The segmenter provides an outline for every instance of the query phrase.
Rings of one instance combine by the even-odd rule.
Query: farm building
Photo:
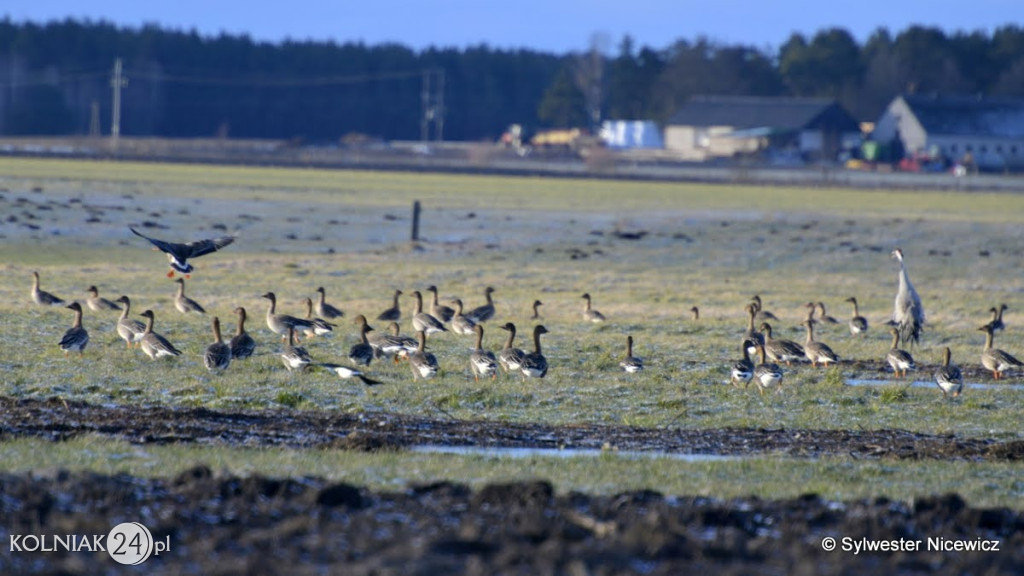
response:
[[[899,95],[889,105],[876,124],[873,139],[879,142],[890,142],[899,138],[907,155],[923,155],[940,156],[952,161],[962,161],[968,154],[979,168],[993,170],[1024,170],[1024,101],[1008,99],[984,98],[970,96],[928,95]]]
[[[859,125],[856,119],[836,102],[830,99],[732,96],[695,96],[671,118],[665,128],[665,147],[687,159],[700,160],[766,152],[769,157],[787,154],[800,160],[834,160],[846,143],[859,138]]]

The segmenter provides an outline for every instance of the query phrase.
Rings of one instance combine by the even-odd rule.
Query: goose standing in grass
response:
[[[961,394],[963,387],[963,382],[961,370],[957,365],[951,363],[951,351],[948,346],[944,350],[942,366],[935,372],[935,379],[937,384],[942,392],[944,397],[951,394],[954,398]]]
[[[325,288],[321,286],[317,288],[318,297],[316,302],[315,311],[317,316],[329,320],[333,320],[339,318],[344,317],[344,312],[338,308],[330,304],[325,301]]]
[[[306,349],[295,345],[295,328],[290,326],[287,329],[287,343],[280,356],[283,363],[290,373],[294,370],[303,371],[311,362],[311,358]]]
[[[319,365],[332,371],[343,379],[347,379],[356,378],[363,382],[364,385],[371,386],[381,384],[380,381],[370,378],[358,369],[342,365],[330,363],[324,363]]]
[[[32,271],[33,281],[31,292],[31,298],[37,305],[50,306],[65,305],[65,301],[51,293],[40,289],[40,283],[38,271]]]
[[[282,336],[282,341],[287,337],[288,329],[292,328],[304,330],[311,329],[312,325],[310,322],[289,315],[279,314],[276,313],[276,296],[274,292],[268,292],[260,296],[269,300],[269,304],[266,315],[266,324],[271,331]]]
[[[72,326],[65,332],[59,344],[60,349],[63,351],[66,357],[72,352],[78,352],[80,357],[84,354],[84,350],[89,341],[89,335],[82,325],[82,306],[77,302],[73,302],[65,307],[74,312],[74,318]]]
[[[153,245],[155,250],[163,252],[167,255],[171,269],[167,274],[168,278],[173,278],[176,271],[187,276],[194,270],[193,265],[188,263],[186,259],[199,257],[216,251],[229,245],[235,240],[235,236],[227,236],[211,239],[207,239],[185,243],[174,243],[148,237],[135,230],[134,228],[129,228],[133,233],[147,240]]]
[[[400,358],[406,357],[416,349],[418,343],[415,339],[400,334],[400,325],[396,322],[390,322],[387,332],[372,331],[368,336],[368,342],[374,350],[376,357],[393,358],[396,364]]]
[[[532,305],[532,316],[529,318],[532,320],[538,320],[543,319],[539,311],[539,307],[543,305],[543,302],[539,300],[535,300]]]
[[[321,318],[317,318],[313,316],[314,306],[313,302],[310,298],[305,298],[304,303],[306,310],[305,320],[310,323],[311,327],[302,330],[307,339],[316,336],[323,336],[331,334],[335,325]]]
[[[402,290],[395,290],[393,297],[393,305],[378,315],[377,320],[386,321],[399,321],[401,317],[401,312],[399,302],[399,298],[402,294]]]
[[[742,383],[744,387],[748,386],[753,374],[755,366],[751,360],[749,351],[752,347],[756,351],[759,344],[750,340],[743,340],[741,347],[742,359],[734,363],[731,369],[730,377],[730,381],[735,387]]]
[[[128,317],[131,305],[129,297],[124,294],[117,299],[117,302],[123,305],[120,316],[116,325],[116,331],[121,338],[126,341],[126,348],[130,348],[134,344],[140,343],[145,333],[145,324],[137,320]]]
[[[420,378],[427,379],[434,377],[437,373],[439,368],[438,362],[436,356],[425,349],[426,343],[426,334],[422,331],[416,332],[418,344],[416,351],[409,356],[409,363],[415,380]]]
[[[759,393],[763,396],[765,390],[774,387],[777,391],[781,391],[781,387],[783,380],[783,372],[777,364],[766,362],[766,350],[765,346],[759,344],[756,346],[759,357],[759,363],[754,369],[752,377],[758,388]]]
[[[1022,362],[1012,355],[1002,350],[993,348],[994,332],[991,326],[987,324],[978,329],[986,334],[986,340],[981,357],[981,362],[984,368],[992,372],[994,379],[998,380],[1002,378],[1003,372],[1009,369],[1018,368],[1024,366]]]
[[[423,312],[422,303],[422,296],[419,291],[415,291],[411,294],[415,301],[412,319],[412,324],[414,331],[423,331],[429,335],[442,332],[446,332],[447,330],[440,320],[429,314]]]
[[[992,307],[989,311],[992,315],[992,320],[986,325],[991,326],[994,332],[1004,331],[1005,325],[1002,318],[1004,313],[1008,308],[1007,304],[1003,303],[998,307]]]
[[[174,300],[174,304],[177,310],[183,314],[194,313],[206,314],[205,310],[199,303],[185,295],[185,278],[178,278],[174,281],[178,284],[178,289]]]
[[[476,338],[475,347],[470,357],[470,365],[474,376],[474,380],[478,381],[481,376],[485,377],[489,376],[493,379],[496,378],[497,366],[497,361],[493,353],[483,348],[483,338],[484,330],[482,325],[478,324],[473,327]]]
[[[456,311],[452,318],[451,323],[452,329],[456,334],[465,335],[471,335],[475,333],[474,329],[477,324],[467,316],[463,314],[463,303],[459,298],[452,301],[455,306]]]
[[[851,335],[863,334],[867,332],[869,326],[866,318],[859,313],[859,306],[856,297],[850,297],[845,300],[852,304],[853,309],[848,324]]]
[[[893,369],[896,376],[900,378],[905,378],[908,370],[916,370],[916,365],[910,353],[898,347],[899,341],[899,330],[894,326],[888,329],[893,338],[890,350],[886,353],[886,361]]]
[[[455,310],[447,306],[439,304],[438,297],[438,290],[435,285],[431,285],[427,289],[432,295],[429,313],[443,323],[450,322],[455,312]]]
[[[641,371],[644,369],[643,358],[633,357],[633,337],[629,334],[627,338],[626,355],[622,361],[620,361],[619,365],[626,373],[636,373]]]
[[[373,330],[363,315],[358,315],[353,322],[359,327],[360,342],[351,347],[348,354],[348,359],[355,364],[363,366],[368,366],[376,354],[369,342],[367,334]]]
[[[755,310],[755,321],[758,323],[762,323],[768,321],[779,321],[778,317],[771,312],[764,309],[761,297],[756,293],[751,299],[751,303],[754,304]]]
[[[762,323],[759,328],[764,335],[764,345],[765,352],[769,358],[776,362],[785,362],[789,367],[793,361],[798,361],[806,357],[806,353],[801,345],[793,341],[786,339],[779,339],[773,338],[771,325],[767,323]]]
[[[583,317],[584,321],[596,323],[604,322],[606,319],[604,315],[595,309],[592,308],[592,302],[590,293],[585,293],[580,297],[585,300],[585,304],[583,312]]]
[[[835,363],[839,361],[839,357],[829,346],[824,343],[814,340],[813,326],[817,321],[810,319],[803,322],[806,329],[806,338],[803,347],[806,358],[811,361],[812,367],[816,367],[819,363],[824,365],[827,368],[830,363]],[[812,312],[814,308],[812,305]]]
[[[750,342],[748,350],[749,354],[756,354],[756,345],[763,345],[765,341],[764,335],[756,329],[754,320],[757,311],[755,306],[752,302],[744,308],[748,315],[748,327],[743,336],[743,340]]]
[[[912,346],[918,342],[925,320],[925,314],[920,297],[914,288],[908,276],[903,253],[900,248],[896,248],[891,253],[892,258],[898,260],[900,264],[898,292],[895,299],[892,319],[899,328],[901,341]]]
[[[251,357],[255,349],[256,344],[254,339],[246,332],[245,323],[247,316],[245,308],[241,307],[237,307],[233,312],[238,315],[238,321],[236,333],[232,338],[229,344],[233,359],[243,359]]]
[[[146,325],[140,346],[144,353],[152,359],[156,359],[164,357],[180,356],[181,352],[176,348],[162,335],[153,331],[155,316],[152,310],[146,310],[140,316],[147,319]]]
[[[533,332],[534,351],[524,356],[520,366],[521,373],[526,377],[535,378],[544,378],[548,370],[548,363],[546,358],[542,352],[540,336],[549,332],[543,325],[536,325]]]
[[[204,364],[207,369],[212,372],[217,372],[226,370],[229,366],[232,358],[232,351],[230,346],[223,342],[219,318],[214,316],[211,321],[211,326],[214,338],[214,342],[207,347],[204,354]]]
[[[824,324],[829,324],[836,325],[840,323],[836,318],[827,314],[826,308],[823,302],[817,302],[816,306],[820,311],[820,322]]]
[[[514,347],[514,341],[516,334],[516,326],[512,323],[507,323],[499,328],[509,332],[509,334],[503,348],[498,355],[499,362],[506,373],[520,371],[525,352],[522,350]]]
[[[495,313],[495,308],[492,295],[495,291],[494,287],[487,286],[484,292],[486,304],[476,307],[464,315],[475,324],[479,324],[487,321],[494,317]]]
[[[88,296],[85,302],[92,311],[111,311],[115,310],[120,311],[121,307],[114,302],[100,296],[99,295],[97,287],[94,284],[87,289]]]
[[[690,308],[690,311],[692,315],[692,320],[695,321],[699,321],[700,317],[700,311],[698,307],[694,306]]]

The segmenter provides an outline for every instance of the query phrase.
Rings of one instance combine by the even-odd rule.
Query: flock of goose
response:
[[[400,335],[402,290],[394,291],[392,305],[375,318],[388,323],[386,331],[375,331],[362,313],[355,318],[361,341],[349,349],[348,358],[355,366],[332,363],[317,364],[344,378],[357,378],[368,385],[380,383],[361,371],[376,358],[406,359],[415,379],[435,377],[439,368],[437,357],[426,349],[427,336],[444,332],[475,336],[475,343],[468,360],[474,379],[496,377],[499,365],[508,373],[519,373],[525,378],[544,378],[549,364],[542,352],[541,337],[548,330],[540,323],[533,328],[533,352],[515,348],[516,326],[509,322],[499,327],[509,333],[498,355],[483,347],[484,324],[495,316],[492,286],[483,291],[487,303],[466,311],[460,298],[452,300],[453,308],[439,303],[437,286],[429,286],[430,299],[425,312],[422,292],[411,292],[414,304],[411,319],[416,338]],[[755,295],[746,308],[749,323],[741,343],[742,358],[731,367],[731,382],[747,386],[753,380],[762,396],[766,390],[781,389],[784,372],[777,363],[810,362],[813,366],[834,364],[841,359],[828,345],[814,338],[815,324],[839,324],[821,302],[807,302],[804,343],[774,337],[770,322],[779,318],[764,308],[760,297]],[[308,339],[330,333],[344,313],[326,301],[326,290],[319,286],[316,300],[305,298],[306,316],[302,318],[277,313],[277,297],[272,291],[262,295],[268,302],[265,324],[285,342],[280,357],[288,371],[303,370],[314,364],[306,348],[298,345],[300,335]],[[901,249],[894,249],[890,255],[900,263],[898,288],[889,329],[893,341],[885,359],[899,379],[916,368],[915,360],[903,346],[917,344],[926,319],[921,300],[909,278]],[[113,302],[100,296],[95,286],[89,286],[85,303],[93,311],[121,310],[115,329],[128,347],[137,345],[152,359],[182,355],[168,339],[154,331],[154,312],[148,309],[140,315],[145,323],[130,317],[130,299],[125,295]],[[205,367],[214,372],[226,370],[233,360],[251,357],[257,342],[245,331],[246,309],[237,307],[237,332],[225,343],[218,317],[211,318],[213,341],[204,352]],[[187,260],[221,249],[235,240],[231,236],[180,244],[149,238],[132,229],[168,255],[172,278],[176,272],[187,275],[195,269]],[[998,381],[1007,370],[1024,367],[1019,359],[993,346],[994,334],[1004,328],[1002,317],[1007,305],[992,309],[992,320],[978,329],[987,334],[980,362]],[[74,311],[74,321],[58,345],[65,355],[83,352],[90,338],[82,323],[83,306],[74,301],[66,307]],[[943,350],[943,363],[933,376],[943,395],[959,396],[964,386],[961,371],[951,360],[951,349]],[[173,304],[183,314],[206,313],[202,306],[185,294],[185,278],[177,278],[178,287]],[[46,306],[65,305],[64,300],[40,288],[38,272],[34,272],[31,296],[35,303]],[[626,353],[619,365],[627,373],[643,371],[643,359],[633,356],[633,336],[626,336]],[[867,332],[869,323],[860,313],[856,298],[847,299],[853,309],[848,325],[851,335]],[[606,317],[592,306],[591,294],[584,293],[583,321],[601,323]],[[533,320],[538,320],[541,301],[533,302]],[[700,312],[695,306],[691,311],[697,320]]]

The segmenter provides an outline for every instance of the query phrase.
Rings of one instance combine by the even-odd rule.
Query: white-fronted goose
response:
[[[320,317],[329,320],[340,318],[344,316],[344,312],[325,301],[325,290],[322,286],[317,288],[318,297],[316,302],[315,313]]]
[[[155,316],[152,310],[146,310],[140,316],[147,319],[146,325],[140,346],[144,353],[152,359],[156,359],[166,357],[180,356],[181,352],[177,349],[162,335],[153,331]]]
[[[937,384],[944,396],[951,395],[955,398],[961,394],[963,387],[963,382],[961,370],[957,365],[951,363],[951,351],[948,346],[944,350],[942,366],[935,372],[935,379]]]
[[[65,305],[65,301],[51,293],[40,289],[39,275],[37,271],[32,271],[33,281],[31,292],[31,297],[34,302],[39,305],[50,306]]]
[[[295,345],[295,328],[290,325],[287,329],[287,343],[280,356],[283,363],[291,374],[291,370],[304,370],[311,362],[311,358],[306,349]]]
[[[978,329],[986,334],[986,342],[981,357],[981,362],[984,367],[993,373],[994,379],[998,380],[1003,377],[1003,372],[1009,369],[1018,368],[1024,366],[1022,362],[1012,355],[1002,350],[993,347],[994,332],[991,326],[987,324]]]
[[[509,334],[503,348],[498,355],[499,362],[506,372],[516,372],[520,371],[522,362],[525,355],[524,351],[513,346],[516,333],[516,326],[512,323],[507,323],[499,328],[509,332]]]
[[[174,304],[177,310],[183,314],[192,313],[198,313],[205,314],[206,312],[204,308],[194,300],[185,295],[185,278],[178,278],[174,281],[179,285],[174,301]]]
[[[96,311],[110,311],[115,310],[120,311],[121,307],[114,302],[100,296],[99,295],[97,287],[93,285],[88,287],[87,292],[89,295],[86,300],[86,303],[91,310]]]
[[[493,301],[492,295],[495,291],[494,287],[487,286],[484,292],[486,304],[476,307],[464,315],[475,324],[479,324],[490,320],[495,314],[495,307]]]
[[[128,318],[131,304],[128,296],[123,295],[116,300],[123,305],[120,316],[117,322],[116,331],[121,338],[126,341],[126,348],[130,348],[132,344],[140,343],[145,333],[145,324],[135,319]]]
[[[84,350],[89,341],[89,335],[82,325],[82,306],[77,302],[73,302],[66,307],[74,312],[74,318],[72,326],[65,332],[59,344],[60,349],[63,351],[66,357],[72,352],[78,352],[81,357],[84,353]]]
[[[618,365],[627,373],[636,373],[641,371],[644,369],[643,358],[633,357],[633,337],[629,334],[627,338],[626,355]]]
[[[895,327],[890,327],[889,331],[893,338],[891,347],[886,356],[886,361],[893,369],[896,376],[900,378],[905,378],[908,370],[916,370],[916,365],[910,353],[904,350],[899,349],[899,330]]]
[[[289,315],[279,314],[276,313],[276,295],[272,292],[268,292],[260,296],[269,300],[269,304],[266,315],[266,324],[271,331],[282,336],[282,339],[287,338],[288,328],[294,328],[300,330],[310,329],[313,325],[309,322]]]
[[[370,378],[358,369],[342,365],[330,363],[324,363],[319,365],[332,371],[343,379],[347,379],[356,378],[363,382],[364,385],[371,386],[381,384],[380,381]]]
[[[596,323],[603,322],[606,320],[605,316],[595,309],[592,308],[591,294],[585,292],[581,297],[585,300],[585,304],[583,312],[583,320]]]
[[[539,300],[535,300],[532,305],[532,313],[531,320],[538,320],[542,319],[538,308],[544,304]]]
[[[748,386],[754,371],[754,365],[750,358],[750,354],[749,350],[752,348],[756,351],[759,344],[750,340],[744,340],[741,345],[741,351],[743,358],[733,364],[730,374],[730,381],[734,386],[742,383],[744,387]]]
[[[759,363],[754,369],[752,378],[755,382],[758,388],[759,393],[763,396],[765,390],[774,387],[780,391],[783,379],[783,372],[777,364],[766,362],[766,350],[765,346],[759,344],[756,346],[759,357]]]
[[[859,314],[859,306],[856,297],[851,297],[846,299],[846,302],[852,303],[853,310],[848,325],[852,335],[865,334],[869,327],[867,319]]]
[[[444,323],[450,322],[455,312],[451,307],[439,304],[438,297],[438,290],[435,285],[431,285],[427,289],[432,295],[429,312],[432,316]]]
[[[214,342],[207,347],[204,354],[204,364],[207,369],[212,372],[217,372],[225,370],[229,367],[232,357],[232,351],[230,346],[223,342],[219,318],[214,316],[211,321],[211,326],[214,338]]]
[[[803,347],[806,358],[811,361],[813,367],[820,363],[827,368],[830,363],[835,363],[839,361],[839,357],[829,346],[824,343],[814,340],[813,325],[817,322],[810,318],[803,323],[806,329],[806,339]]]
[[[455,306],[456,311],[451,320],[452,331],[461,335],[470,335],[475,334],[474,329],[477,324],[470,318],[463,314],[463,303],[459,298],[452,301]]]
[[[382,356],[388,358],[393,358],[396,364],[400,358],[406,357],[414,351],[418,344],[416,340],[410,337],[401,335],[398,322],[390,322],[387,332],[379,332],[375,330],[369,333],[367,337],[369,343],[374,350],[376,358]]]
[[[496,378],[497,365],[497,361],[493,353],[483,348],[483,338],[484,330],[482,325],[476,324],[474,328],[476,339],[475,347],[470,357],[470,366],[476,382],[482,376]]]
[[[317,318],[313,317],[313,311],[314,305],[311,299],[305,297],[304,302],[306,309],[306,315],[304,319],[312,326],[303,329],[304,335],[308,338],[315,336],[322,336],[331,334],[335,325],[321,318]]]
[[[744,307],[748,315],[748,327],[742,338],[750,343],[748,350],[749,354],[756,354],[756,345],[763,345],[765,341],[763,334],[755,329],[754,319],[756,315],[756,306],[752,303]]]
[[[353,322],[358,326],[360,338],[360,342],[351,347],[348,354],[348,359],[355,364],[363,366],[368,366],[374,357],[375,353],[373,348],[370,344],[367,335],[373,328],[368,323],[364,315],[358,315]]]
[[[817,306],[820,311],[820,321],[824,324],[830,324],[835,325],[840,323],[835,317],[828,315],[825,306],[823,302],[817,302]]]
[[[899,247],[891,251],[891,257],[899,261],[900,265],[898,291],[894,303],[894,310],[892,318],[899,328],[901,341],[912,346],[918,342],[925,320],[925,314],[921,300],[910,280],[907,273],[903,252]]]
[[[401,312],[399,302],[399,298],[402,294],[402,290],[395,290],[393,297],[393,303],[392,307],[387,309],[378,315],[377,320],[386,321],[399,321],[401,317]]]
[[[700,317],[700,312],[698,307],[696,306],[692,306],[694,307],[691,307],[690,311],[692,315],[692,320],[697,321],[699,321]]]
[[[776,362],[784,362],[789,366],[794,361],[798,361],[806,357],[803,347],[799,344],[793,341],[786,339],[779,339],[773,338],[771,325],[767,323],[762,323],[759,327],[764,336],[764,346],[765,352],[769,358]]]
[[[542,353],[540,338],[541,335],[549,332],[543,325],[536,325],[533,332],[534,351],[525,355],[520,366],[521,373],[526,377],[535,378],[544,378],[548,370],[548,361]]]
[[[233,359],[242,359],[251,357],[255,349],[256,344],[253,338],[247,332],[245,328],[245,323],[247,316],[246,310],[242,307],[237,307],[233,312],[238,315],[238,322],[236,332],[230,342],[230,347]]]
[[[207,239],[185,243],[174,243],[152,238],[138,232],[133,228],[129,228],[133,233],[148,240],[158,250],[166,254],[172,269],[167,275],[170,279],[176,271],[187,276],[195,269],[192,264],[187,263],[187,259],[199,257],[211,253],[227,246],[235,240],[235,236],[227,236],[211,239]]]
[[[758,323],[762,323],[768,321],[779,321],[778,317],[771,312],[764,309],[761,297],[757,293],[752,297],[751,301],[754,305],[755,309],[755,321]]]
[[[447,331],[442,322],[433,316],[423,312],[422,303],[422,296],[419,291],[415,291],[411,294],[414,300],[414,307],[412,319],[412,324],[414,331],[423,331],[429,335],[436,333]]]
[[[987,325],[992,327],[994,333],[1004,330],[1005,326],[1003,319],[1003,314],[1008,308],[1007,304],[1003,303],[998,307],[993,307],[989,310],[992,315],[992,320]]]
[[[418,344],[417,349],[409,357],[409,363],[415,380],[421,378],[428,379],[433,377],[437,374],[439,367],[436,356],[425,349],[427,335],[422,331],[416,332]]]

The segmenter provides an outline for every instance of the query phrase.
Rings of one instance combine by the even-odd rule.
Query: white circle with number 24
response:
[[[129,565],[138,565],[147,560],[153,551],[154,545],[152,534],[145,526],[137,522],[124,522],[114,527],[109,533],[106,540],[106,547],[109,555],[118,563]]]

